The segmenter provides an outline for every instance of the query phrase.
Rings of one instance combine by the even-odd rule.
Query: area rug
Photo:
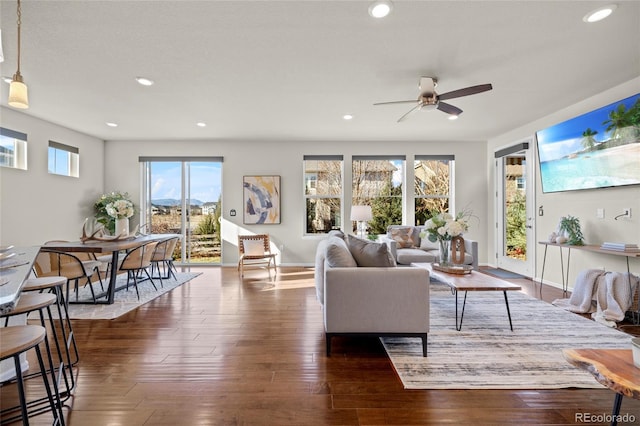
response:
[[[503,279],[526,279],[526,277],[522,275],[513,272],[495,268],[484,268],[478,271],[484,273]]]
[[[568,348],[631,348],[631,336],[539,300],[517,291],[508,292],[514,330],[510,330],[503,294],[499,292],[469,292],[461,332],[455,330],[455,297],[445,285],[432,283],[430,309],[430,331],[428,335],[428,357],[422,357],[421,339],[407,338],[380,338],[405,388],[410,389],[529,389],[576,388],[601,388],[591,374],[573,366],[564,359],[562,350]]]
[[[154,281],[158,288],[157,292],[149,280],[138,283],[138,288],[140,295],[139,301],[134,287],[131,284],[128,291],[123,289],[115,293],[114,304],[69,304],[69,315],[71,319],[114,319],[136,308],[145,304],[166,293],[171,291],[201,274],[202,273],[192,273],[178,272],[175,279],[163,279],[163,287],[160,286],[160,280],[156,279]],[[91,294],[88,287],[81,287],[79,293],[78,298],[81,300],[91,299]],[[117,281],[117,288],[126,284],[126,275],[119,275]],[[100,285],[94,282],[94,291],[100,292]],[[75,296],[72,292],[70,299],[75,301]]]

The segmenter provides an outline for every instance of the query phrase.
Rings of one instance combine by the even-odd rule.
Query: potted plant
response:
[[[584,237],[582,233],[580,224],[578,218],[569,215],[567,216],[561,217],[558,229],[558,234],[566,236],[567,240],[567,244],[572,245],[584,245]]]

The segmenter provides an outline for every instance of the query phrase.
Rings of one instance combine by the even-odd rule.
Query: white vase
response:
[[[129,219],[127,218],[120,218],[115,220],[115,236],[128,236],[129,234]]]

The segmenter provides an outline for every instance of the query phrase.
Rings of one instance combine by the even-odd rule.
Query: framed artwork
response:
[[[280,176],[243,176],[243,224],[280,224]]]

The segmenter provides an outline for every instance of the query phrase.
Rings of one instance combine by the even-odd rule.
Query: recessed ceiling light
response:
[[[592,23],[600,21],[604,19],[613,13],[613,11],[617,8],[617,4],[611,4],[606,6],[601,7],[590,12],[583,17],[583,21],[588,23]]]
[[[140,84],[144,86],[150,86],[154,84],[154,81],[149,79],[145,77],[136,77],[136,81]]]
[[[349,114],[345,114],[344,116],[343,114],[343,119],[346,120],[351,120],[353,119],[353,115]]]
[[[202,122],[198,122],[195,124],[199,127],[206,127],[207,125],[206,123]]]
[[[106,125],[110,127],[118,127],[118,124],[113,122],[106,122]]]
[[[387,0],[379,0],[371,4],[368,9],[370,15],[375,18],[382,18],[387,16],[391,11],[393,7],[392,2]]]

